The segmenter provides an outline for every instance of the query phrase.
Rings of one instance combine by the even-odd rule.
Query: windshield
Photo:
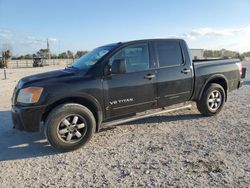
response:
[[[87,70],[95,64],[105,55],[114,47],[112,46],[103,46],[105,47],[100,47],[95,49],[88,53],[83,56],[75,62],[71,66],[82,70]]]

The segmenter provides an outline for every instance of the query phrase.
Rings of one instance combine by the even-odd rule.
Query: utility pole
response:
[[[48,55],[48,59],[50,59],[50,52],[49,43],[49,39],[47,37],[47,45]]]

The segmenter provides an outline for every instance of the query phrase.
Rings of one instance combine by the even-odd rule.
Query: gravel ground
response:
[[[14,86],[21,77],[27,75],[54,69],[59,67],[48,67],[44,68],[18,69],[8,70],[8,80],[0,80],[0,176],[0,187],[106,187],[182,187],[249,187],[250,183],[250,77],[248,73],[244,87],[231,93],[223,111],[217,117],[202,117],[194,105],[191,110],[184,110],[136,121],[102,131],[96,134],[86,146],[76,151],[68,153],[58,153],[47,143],[42,133],[26,133],[12,129],[13,125],[10,116],[10,100]],[[244,66],[250,70],[250,62],[245,62]]]

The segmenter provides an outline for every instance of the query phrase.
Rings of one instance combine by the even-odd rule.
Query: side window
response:
[[[159,42],[156,44],[157,48],[157,49],[159,64],[160,67],[171,66],[177,66],[181,65],[183,60],[182,59],[182,54],[180,46],[178,42],[174,42],[171,41],[167,42]]]
[[[110,66],[114,60],[118,59],[122,59],[126,60],[126,72],[133,72],[145,70],[149,69],[149,52],[147,43],[141,43],[143,44],[138,44],[129,46],[122,49],[113,56],[110,58],[109,62]]]

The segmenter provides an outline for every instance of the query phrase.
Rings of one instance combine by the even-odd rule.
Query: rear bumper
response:
[[[243,85],[246,74],[246,68],[242,68],[242,72],[241,79],[238,84],[238,88],[242,87],[242,85]]]
[[[45,109],[45,106],[39,106],[33,107],[35,106],[30,107],[12,106],[12,118],[14,126],[14,128],[21,130],[23,130],[29,132],[35,132],[39,131],[41,119],[42,119],[42,115]]]
[[[243,80],[240,80],[238,84],[238,90],[241,86],[242,88],[242,86],[244,82]]]

